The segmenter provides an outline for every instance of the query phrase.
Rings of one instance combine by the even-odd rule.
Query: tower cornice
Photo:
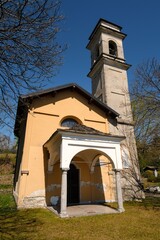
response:
[[[115,24],[110,22],[103,19],[100,19],[96,26],[89,37],[89,42],[86,47],[88,49],[90,49],[90,45],[91,45],[94,38],[96,36],[103,32],[104,33],[106,33],[119,38],[123,40],[128,35],[122,32],[121,31],[122,27],[119,26]]]
[[[91,78],[92,78],[97,71],[99,69],[105,64],[107,65],[116,67],[120,69],[127,70],[131,67],[131,65],[126,63],[125,64],[125,59],[122,59],[117,57],[111,56],[112,55],[102,53],[98,58],[96,62],[95,62],[90,70],[90,71],[87,76]]]

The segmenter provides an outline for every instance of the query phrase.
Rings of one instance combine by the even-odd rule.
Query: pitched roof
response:
[[[58,135],[59,134],[65,133],[69,134],[67,133],[82,135],[86,135],[97,136],[106,137],[115,138],[123,140],[125,139],[125,136],[121,135],[113,135],[109,133],[105,133],[95,129],[87,126],[85,125],[80,124],[76,124],[69,128],[67,128],[61,129],[63,128],[58,128],[51,136],[44,145],[44,146],[54,138],[54,136]]]
[[[73,126],[67,129],[64,129],[64,131],[66,131],[78,133],[88,134],[101,135],[106,135],[106,133],[104,133],[93,128],[89,127],[85,125],[79,124],[74,124]],[[109,135],[108,133],[107,135]]]
[[[15,133],[17,136],[17,131],[19,128],[19,120],[23,114],[24,109],[29,107],[30,102],[34,99],[44,96],[49,95],[47,94],[52,94],[53,96],[67,89],[72,89],[70,90],[75,91],[87,99],[89,103],[95,105],[101,109],[108,114],[109,114],[114,118],[118,116],[119,116],[119,114],[111,108],[105,104],[103,103],[88,92],[87,91],[76,84],[75,83],[72,83],[60,86],[59,86],[52,88],[27,94],[28,95],[21,95],[19,98],[17,110],[17,114],[15,124]]]
[[[116,117],[117,116],[119,116],[119,114],[111,108],[105,104],[103,103],[99,100],[84,89],[78,85],[74,83],[70,83],[70,84],[63,85],[52,88],[51,88],[44,90],[35,92],[25,95],[21,95],[20,98],[24,100],[25,99],[33,99],[42,96],[52,93],[53,93],[53,95],[59,92],[69,88],[79,93],[89,100],[89,102],[94,104],[106,111],[110,112],[112,114]]]
[[[85,125],[79,124],[74,124],[72,127],[64,129],[57,129],[57,133],[58,131],[63,132],[68,132],[82,134],[93,135],[106,136],[115,137],[123,139],[125,139],[125,136],[121,135],[113,135],[109,133],[105,133],[98,130],[94,128],[89,127]]]

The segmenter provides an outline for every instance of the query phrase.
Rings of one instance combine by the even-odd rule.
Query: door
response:
[[[68,205],[72,204],[76,204],[79,203],[79,169],[78,169],[74,166],[76,165],[70,164],[70,169],[67,174],[67,203]]]

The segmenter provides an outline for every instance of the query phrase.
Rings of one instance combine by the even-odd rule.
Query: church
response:
[[[60,217],[67,217],[67,206],[71,205],[101,203],[118,202],[118,212],[124,212],[123,201],[131,198],[138,192],[136,188],[136,182],[140,180],[139,169],[137,163],[137,157],[134,133],[134,125],[132,117],[128,87],[127,71],[131,65],[126,63],[124,56],[123,45],[123,41],[126,36],[121,27],[104,19],[100,19],[90,35],[87,47],[91,54],[91,68],[88,74],[92,82],[92,93],[88,92],[76,84],[72,83],[20,96],[18,102],[17,113],[14,132],[18,139],[18,145],[16,167],[14,181],[14,195],[18,208],[31,208],[53,206],[60,206]]]

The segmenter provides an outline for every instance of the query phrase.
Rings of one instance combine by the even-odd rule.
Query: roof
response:
[[[60,92],[61,92],[67,89],[70,89],[77,92],[87,99],[90,104],[94,104],[95,105],[114,118],[115,118],[120,115],[119,114],[111,108],[105,104],[103,103],[88,92],[76,84],[74,83],[72,83],[60,86],[59,86],[52,88],[47,89],[31,93],[25,95],[21,95],[19,98],[17,110],[17,114],[15,123],[15,127],[14,131],[16,136],[19,128],[19,121],[21,118],[21,117],[23,114],[24,109],[28,109],[30,104],[34,99],[45,96],[49,94],[53,94],[51,95],[54,96]]]
[[[74,124],[73,126],[67,129],[59,129],[61,130],[77,133],[89,134],[100,135],[110,135],[105,133],[104,133],[93,128],[89,127],[85,125],[79,124]]]
[[[152,171],[157,170],[158,170],[158,167],[156,166],[146,166],[146,167],[142,169],[145,171],[150,170],[154,170]]]
[[[85,125],[79,124],[74,124],[73,126],[67,129],[58,129],[58,131],[67,132],[79,133],[81,134],[94,135],[107,136],[121,138],[125,139],[125,136],[115,135],[113,135],[109,133],[105,133],[93,128],[89,127]]]
[[[31,93],[25,95],[21,95],[19,98],[17,110],[17,114],[15,124],[15,131],[16,131],[18,130],[19,126],[19,120],[23,114],[24,109],[30,108],[29,107],[29,105],[32,100],[40,97],[45,96],[49,94],[53,94],[51,95],[54,96],[58,93],[67,89],[70,89],[77,92],[86,98],[90,104],[94,104],[108,114],[115,118],[115,117],[119,116],[119,114],[111,108],[105,104],[103,103],[88,92],[76,84],[75,83],[72,83],[60,86],[59,86],[52,88],[47,89]],[[16,132],[15,132],[15,135],[17,135]]]
[[[89,102],[94,104],[101,108],[105,111],[109,112],[110,113],[116,117],[119,116],[119,113],[118,113],[108,106],[99,100],[91,94],[81,87],[75,83],[71,83],[69,84],[63,85],[52,88],[51,88],[44,90],[35,92],[25,95],[21,95],[20,98],[22,100],[32,99],[43,96],[47,95],[51,93],[53,93],[53,95],[57,94],[57,93],[66,89],[70,89],[79,93],[89,100]]]
[[[116,138],[122,140],[126,139],[125,138],[125,136],[115,135],[113,135],[109,133],[105,133],[95,129],[87,126],[85,125],[80,124],[76,124],[71,127],[69,128],[60,129],[62,128],[57,129],[47,141],[44,145],[44,146],[55,136],[60,133],[60,134],[65,133],[77,134],[84,135],[84,134],[89,135],[96,136],[109,137]]]

